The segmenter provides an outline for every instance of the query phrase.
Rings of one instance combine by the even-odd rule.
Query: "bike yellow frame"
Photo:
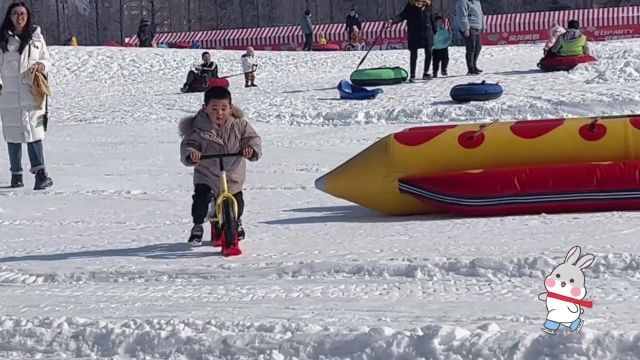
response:
[[[216,216],[219,224],[222,225],[223,223],[223,217],[222,204],[225,199],[230,201],[232,205],[234,220],[238,219],[238,208],[237,201],[233,195],[228,191],[228,187],[226,175],[226,171],[222,171],[220,177],[220,192],[216,200],[215,206]]]

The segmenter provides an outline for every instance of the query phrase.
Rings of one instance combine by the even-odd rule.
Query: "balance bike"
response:
[[[219,159],[220,169],[220,193],[216,199],[210,203],[209,210],[207,218],[211,225],[211,242],[214,247],[221,247],[222,256],[227,257],[241,255],[242,253],[239,247],[238,234],[237,232],[238,226],[237,220],[238,216],[238,207],[237,202],[233,195],[228,191],[228,187],[226,173],[224,169],[223,158],[236,157],[243,157],[242,152],[223,154],[211,155],[203,155],[200,159]],[[213,221],[217,219],[220,228],[217,230]]]

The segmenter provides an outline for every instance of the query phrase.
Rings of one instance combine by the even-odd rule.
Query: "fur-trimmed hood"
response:
[[[211,122],[207,115],[203,110],[199,110],[195,116],[186,117],[180,120],[179,125],[179,136],[184,137],[190,135],[196,129],[203,131],[210,131],[213,127]],[[244,119],[244,113],[238,106],[232,105],[231,116],[229,120],[225,125],[229,125],[237,120]]]
[[[206,155],[217,154],[234,154],[249,148],[253,149],[253,155],[247,160],[256,161],[262,156],[262,142],[260,137],[246,119],[244,119],[242,111],[234,106],[231,111],[232,117],[222,126],[213,125],[203,110],[193,117],[183,119],[180,123],[180,132],[182,136],[180,147],[180,161],[187,166],[194,166],[194,184],[205,184],[210,187],[215,194],[219,193],[220,177],[221,173],[220,164],[222,163],[226,172],[229,190],[233,194],[241,191],[246,177],[246,160],[242,157],[232,157],[221,159],[205,159],[196,163],[191,162],[190,158],[192,153],[196,151]]]

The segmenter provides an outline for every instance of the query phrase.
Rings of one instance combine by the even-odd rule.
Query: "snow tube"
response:
[[[594,62],[598,60],[590,55],[581,55],[579,56],[558,56],[546,57],[542,59],[538,64],[538,66],[541,70],[549,72],[552,71],[567,71],[571,70],[580,64],[585,63]]]
[[[341,50],[340,47],[340,45],[331,43],[328,43],[323,45],[317,44],[312,46],[312,50],[315,51],[337,51]]]
[[[383,93],[383,89],[371,89],[371,90],[355,85],[350,84],[347,80],[342,80],[337,87],[340,95],[340,99],[362,100],[375,98],[379,94]]]
[[[486,101],[496,99],[502,96],[503,88],[498,84],[489,84],[484,81],[481,83],[471,83],[458,85],[453,87],[450,92],[450,95],[453,100],[457,102]]]
[[[189,42],[173,42],[175,43],[171,43],[170,46],[171,48],[182,49],[189,49],[191,45]]]
[[[640,161],[620,161],[607,163],[584,163],[511,168],[489,169],[478,172],[457,172],[433,176],[402,179],[398,182],[400,192],[407,193],[428,204],[452,214],[468,216],[493,216],[574,212],[607,211],[640,210]]]
[[[230,84],[228,80],[224,78],[210,78],[206,83],[202,80],[198,79],[192,82],[187,92],[203,92],[212,87],[221,87],[228,88]]]
[[[416,177],[427,177],[466,171],[558,165],[630,161],[640,161],[640,115],[616,115],[612,116],[545,119],[482,123],[446,124],[415,127],[389,134],[379,139],[372,139],[371,145],[320,177],[315,182],[316,188],[331,195],[388,215],[408,215],[441,213],[444,209],[429,204],[405,193],[400,192],[399,181]],[[577,179],[575,188],[582,188]],[[573,175],[565,177],[571,180]]]
[[[215,87],[223,87],[228,89],[228,88],[230,84],[228,79],[224,78],[210,78],[208,81],[208,88]]]
[[[350,77],[351,82],[356,85],[363,86],[374,86],[398,84],[406,81],[408,77],[408,73],[405,69],[398,67],[378,67],[380,68],[361,69],[353,72]]]

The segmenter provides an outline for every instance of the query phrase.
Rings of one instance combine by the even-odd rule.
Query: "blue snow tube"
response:
[[[337,88],[340,94],[340,99],[360,100],[371,99],[375,98],[379,94],[383,93],[383,90],[378,88],[369,90],[363,87],[351,84],[348,80],[341,80]]]
[[[489,84],[484,81],[481,83],[471,83],[458,85],[453,87],[450,92],[450,95],[453,100],[457,102],[486,101],[496,99],[502,96],[503,88],[498,84]]]

